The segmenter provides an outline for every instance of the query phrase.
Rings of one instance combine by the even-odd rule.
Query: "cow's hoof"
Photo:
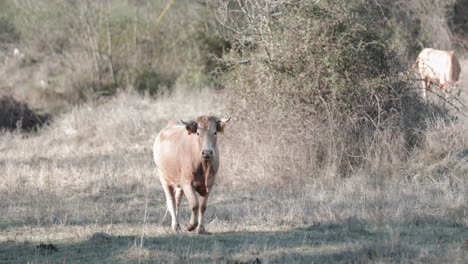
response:
[[[207,231],[202,227],[199,227],[195,230],[196,234],[211,235],[211,233]]]
[[[181,229],[179,224],[172,226],[172,230],[175,232],[179,232]]]
[[[196,229],[198,225],[198,223],[194,223],[196,224],[189,224],[187,227],[187,231],[191,232],[192,231]]]

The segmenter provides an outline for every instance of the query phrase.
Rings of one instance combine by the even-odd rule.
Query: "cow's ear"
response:
[[[224,133],[224,130],[231,118],[229,117],[228,119],[222,118],[219,119],[217,123],[217,131],[223,133]]]
[[[197,133],[198,128],[198,124],[194,121],[193,120],[187,121],[185,121],[181,120],[182,124],[184,124],[186,129],[187,130],[189,135]]]

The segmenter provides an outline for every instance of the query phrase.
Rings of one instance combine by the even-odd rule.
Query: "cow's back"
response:
[[[427,78],[444,85],[448,82],[452,83],[457,81],[459,77],[460,70],[460,66],[455,56],[453,51],[447,51],[437,50],[429,48],[425,48],[418,56],[419,66],[420,73],[422,78]]]
[[[175,125],[169,123],[169,125],[161,130],[155,140],[153,147],[153,155],[154,161],[160,173],[174,185],[178,185],[180,180],[180,170],[188,158],[185,156],[190,155],[187,144],[189,143],[184,136],[186,132],[185,126]]]

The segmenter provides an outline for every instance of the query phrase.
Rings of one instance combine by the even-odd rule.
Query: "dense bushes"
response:
[[[236,52],[231,52],[225,61],[231,62],[231,71],[226,75],[225,84],[232,94],[231,111],[243,121],[247,130],[256,129],[255,141],[268,143],[265,150],[269,153],[267,164],[289,163],[294,175],[318,173],[318,167],[334,174],[348,175],[366,167],[379,167],[382,163],[395,165],[406,158],[409,150],[422,140],[419,133],[425,126],[426,119],[446,114],[444,110],[424,104],[414,93],[415,87],[403,79],[408,66],[404,59],[411,46],[401,41],[402,35],[411,35],[401,24],[392,22],[391,10],[375,1],[323,1],[318,4],[308,1],[300,1],[257,10],[248,6],[254,1],[246,1],[242,11],[230,6],[219,6],[226,12],[246,13],[250,17],[260,17],[249,25],[238,23],[235,19],[225,20],[226,26],[242,32],[243,26],[249,28],[244,31],[253,42],[247,49],[240,42],[244,39],[237,34],[227,34],[233,44],[239,43]],[[274,170],[270,173],[287,174],[284,168]],[[286,152],[289,161],[279,161]],[[251,31],[257,27],[262,31]],[[275,142],[272,150],[270,142]],[[309,171],[312,166],[316,171]]]
[[[150,72],[144,71],[146,72],[141,72],[136,74],[135,80],[133,85],[136,90],[141,93],[148,93],[151,95],[157,94],[158,92],[162,92],[163,89],[170,90],[174,84],[173,81],[175,78],[168,76],[162,76],[154,72]]]
[[[359,109],[363,110],[376,99],[374,95],[395,97],[395,89],[401,89],[396,77],[398,62],[394,53],[388,43],[390,37],[382,34],[386,27],[375,25],[375,17],[368,13],[359,14],[363,7],[359,5],[350,7],[346,12],[333,5],[327,8],[321,8],[313,4],[307,3],[289,10],[289,16],[277,22],[277,27],[282,28],[280,33],[275,31],[273,40],[280,48],[273,52],[276,58],[267,64],[275,73],[277,80],[292,80],[291,87],[283,84],[280,89],[294,91],[303,98],[319,108],[322,100],[335,103],[343,110],[353,113]]]
[[[467,18],[468,10],[468,1],[466,0],[457,0],[454,4],[452,9],[449,11],[453,11],[452,12],[448,12],[449,21],[449,25],[454,32],[464,34],[468,34],[468,16]]]
[[[454,41],[458,48],[463,49],[464,51],[468,50],[468,46],[467,42],[468,38],[468,0],[456,0],[452,6],[447,10],[448,24],[451,30],[454,34]]]

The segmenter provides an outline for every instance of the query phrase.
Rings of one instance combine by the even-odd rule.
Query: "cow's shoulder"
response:
[[[170,124],[168,121],[168,125],[160,131],[159,136],[160,140],[163,141],[172,140],[176,140],[182,136],[185,129],[184,126],[177,124],[178,123]]]

